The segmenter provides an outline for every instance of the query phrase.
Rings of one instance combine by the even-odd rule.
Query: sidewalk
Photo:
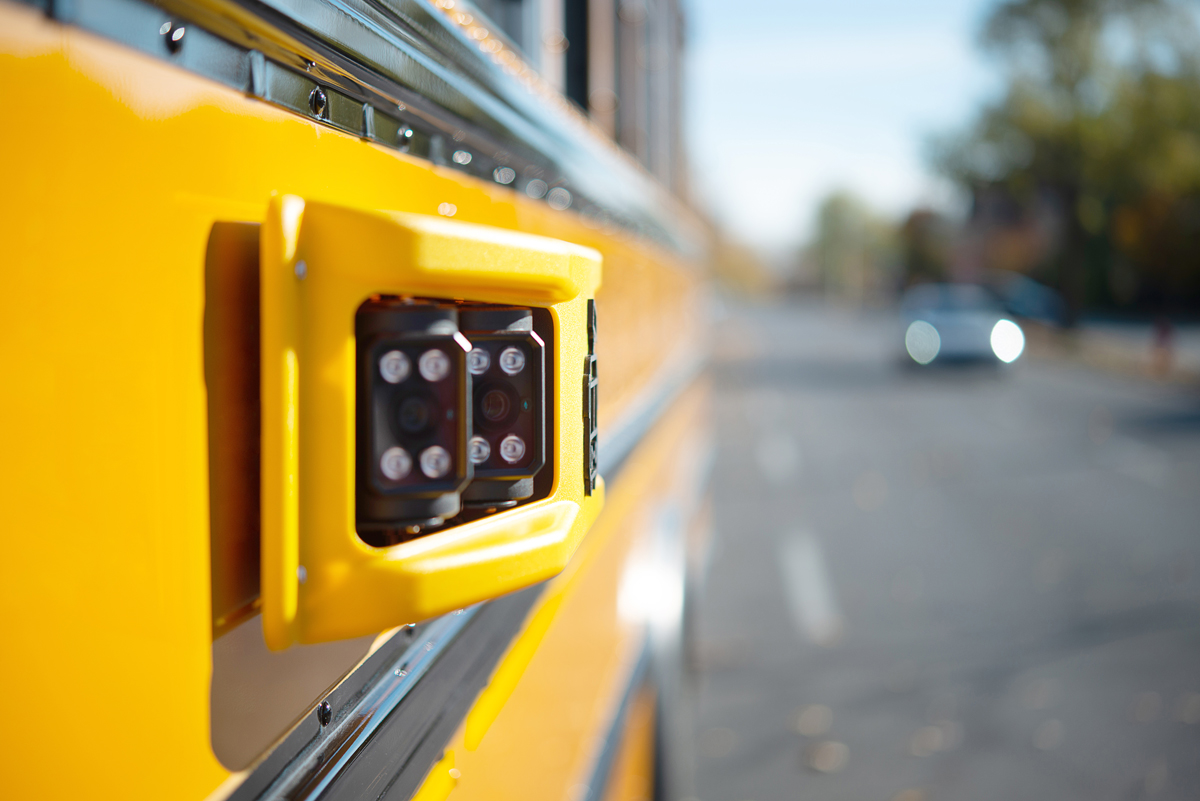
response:
[[[1200,384],[1200,326],[1181,326],[1174,329],[1170,349],[1156,348],[1154,327],[1149,324],[1087,323],[1074,330],[1063,331],[1026,320],[1023,326],[1026,331],[1030,355],[1035,358],[1074,360],[1095,368],[1174,383]]]

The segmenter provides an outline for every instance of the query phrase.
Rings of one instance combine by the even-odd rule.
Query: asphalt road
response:
[[[692,599],[697,798],[701,801],[853,800],[858,801],[1200,799],[1200,393],[1066,364],[1023,359],[1011,369],[914,370],[900,367],[898,323],[885,314],[848,312],[815,305],[730,306],[717,331],[714,373],[717,446],[711,486],[713,530],[704,581]]]

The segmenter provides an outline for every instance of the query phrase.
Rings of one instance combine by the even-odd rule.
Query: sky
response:
[[[803,242],[810,235],[815,211],[822,198],[836,190],[850,190],[883,214],[899,217],[918,204],[953,211],[962,200],[928,168],[926,156],[929,137],[964,127],[981,104],[997,93],[1001,82],[994,65],[976,46],[977,32],[994,0],[788,0],[759,4],[721,0],[684,0],[688,23],[686,123],[695,195],[730,237],[768,252],[780,252]]]

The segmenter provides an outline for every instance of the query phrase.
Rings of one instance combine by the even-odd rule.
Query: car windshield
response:
[[[999,311],[1001,307],[998,300],[992,293],[982,286],[967,284],[924,284],[912,288],[905,293],[902,303],[902,309],[913,311]]]

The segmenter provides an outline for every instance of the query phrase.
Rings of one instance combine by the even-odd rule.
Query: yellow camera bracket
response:
[[[601,282],[601,256],[594,250],[558,240],[422,215],[346,208],[290,196],[273,197],[261,236],[262,572],[261,585],[264,634],[271,649],[354,637],[425,619],[528,586],[558,574],[574,553],[603,504],[603,484],[585,496],[583,368],[588,354],[587,303]],[[355,313],[364,300],[375,294],[414,295],[548,308],[554,324],[553,426],[547,444],[554,472],[550,496],[513,509],[386,548],[372,548],[358,537],[355,526],[356,370]]]

